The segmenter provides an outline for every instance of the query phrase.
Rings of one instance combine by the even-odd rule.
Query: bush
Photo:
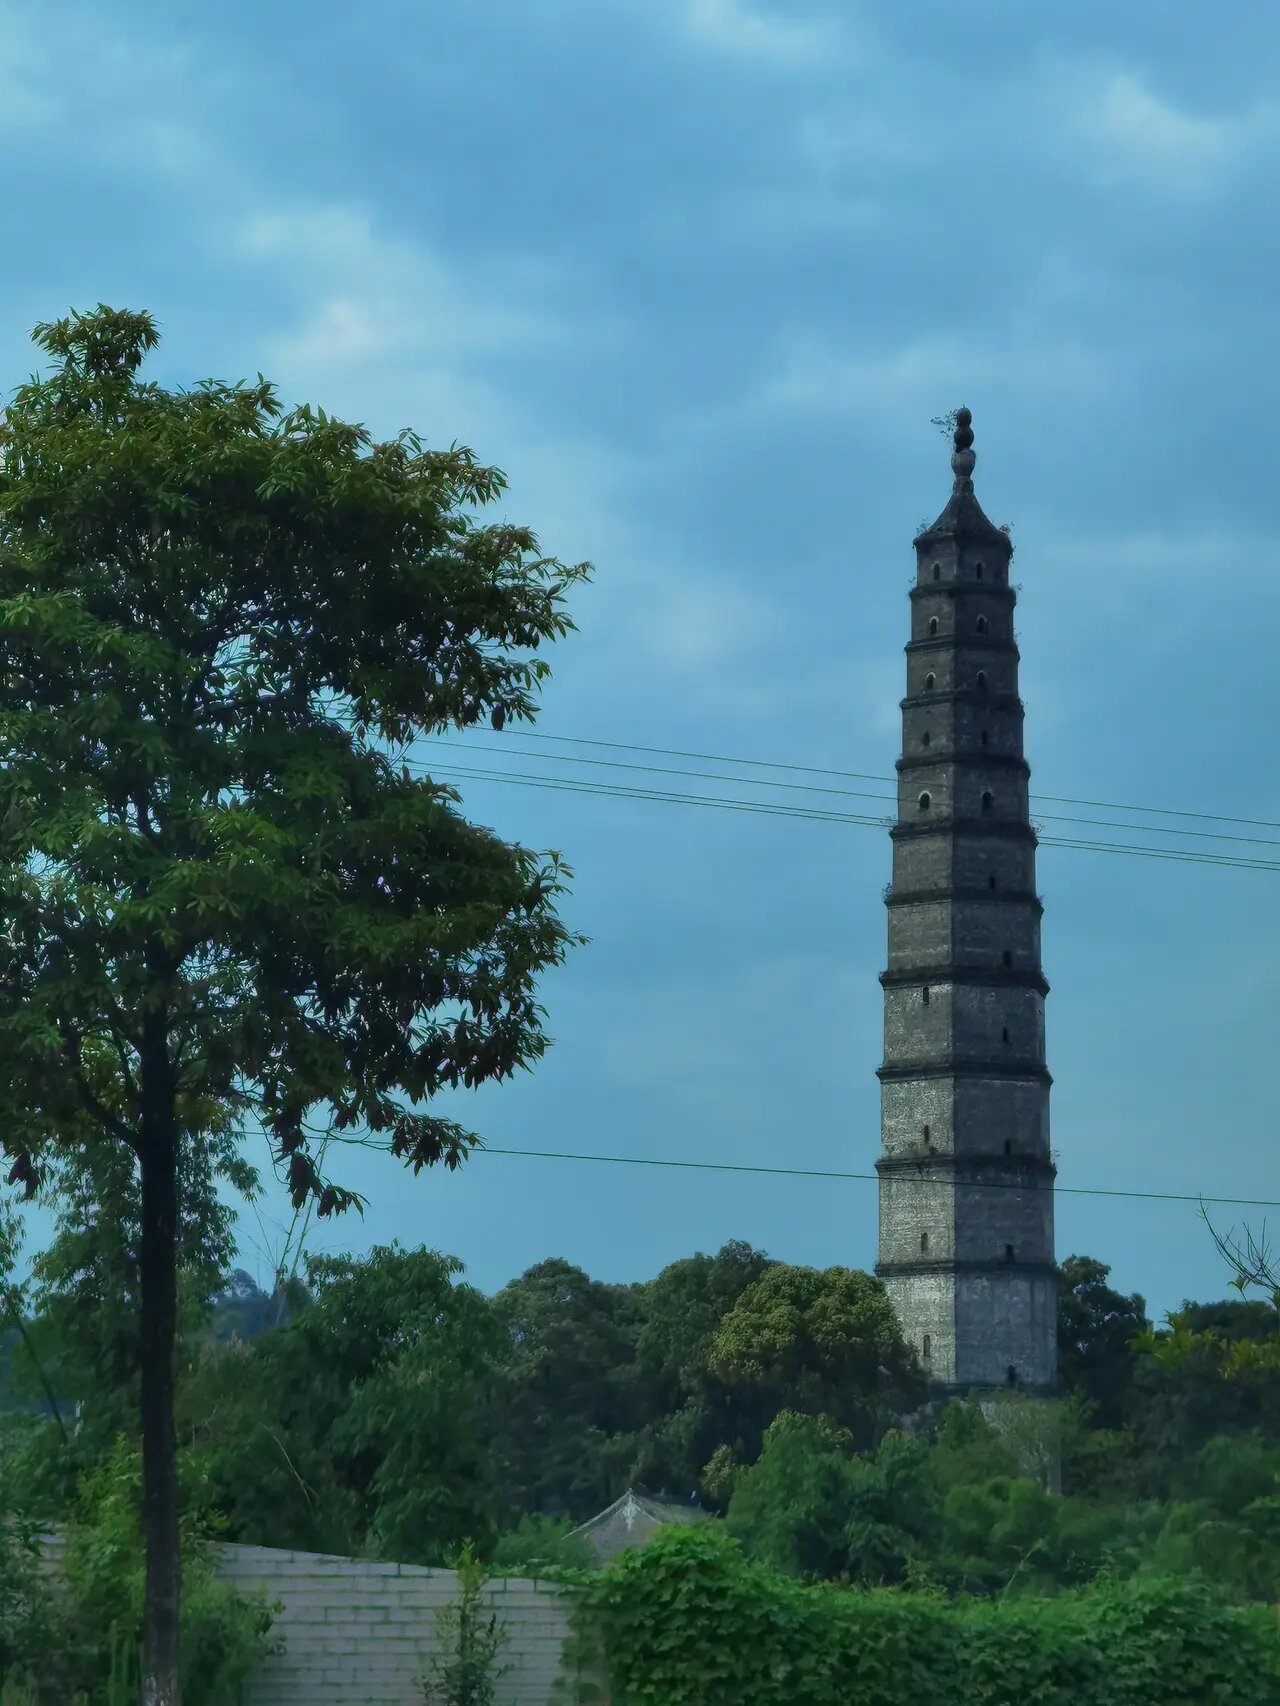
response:
[[[50,1596],[50,1616],[56,1633],[32,1666],[41,1697],[60,1703],[82,1694],[91,1701],[136,1699],[145,1570],[139,1520],[140,1466],[136,1452],[122,1442],[110,1459],[86,1477],[73,1518],[66,1529],[61,1558],[61,1588]],[[185,1519],[183,1538],[182,1662],[184,1706],[238,1706],[244,1682],[268,1649],[271,1615],[264,1603],[246,1599],[215,1577],[207,1531],[194,1514]]]
[[[534,1576],[592,1569],[597,1561],[589,1542],[574,1532],[575,1526],[571,1518],[559,1518],[533,1513],[524,1516],[513,1530],[499,1537],[493,1548],[490,1564],[493,1573]]]
[[[19,1699],[19,1689],[31,1678],[31,1666],[36,1656],[46,1650],[52,1637],[48,1591],[42,1574],[40,1536],[38,1530],[11,1508],[6,1487],[0,1482],[0,1706],[8,1695]]]
[[[1010,1603],[948,1602],[930,1593],[805,1587],[745,1560],[733,1538],[709,1528],[685,1528],[657,1536],[646,1548],[624,1554],[584,1588],[578,1617],[584,1648],[600,1647],[615,1706],[661,1701],[666,1706],[844,1706],[919,1706],[919,1702],[980,1702],[988,1706],[1166,1706],[1272,1706],[1280,1696],[1280,1634],[1273,1609],[1228,1605],[1206,1584],[1149,1579]]]

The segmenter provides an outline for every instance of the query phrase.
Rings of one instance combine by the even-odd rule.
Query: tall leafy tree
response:
[[[738,1428],[734,1449],[741,1462],[755,1461],[767,1427],[781,1410],[826,1417],[848,1432],[859,1449],[871,1445],[894,1416],[912,1410],[924,1396],[924,1381],[913,1353],[906,1344],[883,1284],[865,1273],[841,1267],[822,1269],[779,1265],[768,1270],[745,1291],[720,1322],[709,1352],[710,1369],[736,1397]]]
[[[440,1564],[467,1539],[483,1544],[496,1529],[499,1469],[486,1428],[500,1336],[487,1300],[462,1280],[459,1261],[427,1250],[376,1246],[367,1256],[316,1257],[307,1264],[311,1301],[292,1320],[247,1342],[206,1341],[205,1356],[184,1382],[178,1411],[203,1480],[237,1541],[369,1553],[405,1562]]]
[[[1122,1295],[1109,1284],[1110,1267],[1093,1258],[1072,1255],[1063,1262],[1059,1274],[1058,1334],[1060,1383],[1063,1391],[1092,1405],[1099,1427],[1117,1429],[1123,1420],[1125,1402],[1136,1364],[1134,1342],[1149,1327],[1144,1300],[1139,1294]]]
[[[735,1436],[734,1416],[738,1401],[732,1389],[711,1370],[711,1348],[722,1320],[749,1287],[776,1263],[743,1241],[728,1241],[714,1256],[701,1253],[671,1263],[642,1289],[642,1316],[630,1378],[641,1423],[631,1446],[629,1478],[685,1495],[695,1490],[716,1501],[723,1493],[708,1482],[705,1470],[718,1449]]]
[[[561,1258],[538,1263],[495,1295],[492,1306],[504,1343],[490,1435],[493,1450],[502,1460],[514,1515],[527,1511],[586,1520],[622,1490],[613,1488],[613,1441],[632,1427],[631,1391],[625,1376],[633,1355],[639,1316],[639,1288],[604,1284]]]
[[[410,1167],[459,1164],[476,1140],[425,1106],[438,1091],[506,1077],[546,1048],[535,984],[575,940],[556,913],[565,869],[466,821],[457,794],[395,757],[419,733],[531,716],[547,663],[530,653],[570,629],[565,594],[587,572],[542,557],[529,530],[479,518],[504,481],[463,449],[429,452],[411,432],[385,443],[310,406],[285,413],[268,381],[168,391],[138,373],[158,334],[151,316],[100,307],[35,329],[53,370],[18,389],[0,424],[0,1134],[11,1160],[10,1181],[32,1192],[58,1146],[101,1144],[120,1151],[137,1218],[138,1346],[147,1576],[144,1697],[149,1706],[176,1706],[180,1535],[172,1397],[183,1160],[222,1109],[264,1130],[294,1200],[328,1215],[360,1199],[316,1164],[320,1130],[385,1146]]]

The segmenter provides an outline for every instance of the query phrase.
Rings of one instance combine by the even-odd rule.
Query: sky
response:
[[[187,5],[0,1],[0,138],[8,238],[0,282],[0,387],[6,394],[36,367],[32,325],[99,301],[156,314],[164,337],[146,372],[167,385],[268,375],[284,397],[438,445],[460,440],[510,479],[498,513],[534,528],[548,554],[596,565],[544,696],[543,734],[889,777],[898,754],[913,534],[946,502],[949,448],[930,420],[963,403],[974,411],[979,499],[1012,532],[1033,793],[1258,820],[1265,828],[1041,802],[1046,834],[1276,859],[1266,846],[1159,833],[1176,828],[1278,841],[1275,472],[1279,10],[1261,0],[1216,9],[1169,0],[808,5],[807,0],[538,0]],[[560,850],[576,872],[565,919],[591,939],[542,985],[553,1048],[531,1076],[449,1101],[489,1147],[870,1175],[877,1154],[888,837],[883,828],[465,779],[467,813],[531,848]],[[1046,846],[1040,859],[1060,1254],[1096,1255],[1159,1316],[1186,1298],[1222,1295],[1227,1276],[1195,1203],[1073,1194],[1094,1189],[1280,1200],[1274,1065],[1280,996],[1279,873]],[[611,1282],[645,1279],[676,1258],[741,1237],[790,1262],[868,1267],[876,1260],[872,1182],[479,1154],[455,1177],[418,1176],[356,1149],[334,1169],[369,1205],[311,1239],[317,1251],[420,1242],[458,1256],[486,1291],[553,1255]],[[887,793],[889,784],[479,733],[437,762],[881,815],[888,807],[793,785]],[[241,1219],[241,1260],[266,1279],[289,1217],[274,1189]],[[594,767],[571,758],[717,772],[730,783]],[[1220,1227],[1262,1222],[1266,1209],[1214,1208]],[[1111,830],[1050,822],[1051,812],[1138,826]]]

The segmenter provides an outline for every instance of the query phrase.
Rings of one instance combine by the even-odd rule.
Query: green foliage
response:
[[[748,1287],[721,1320],[708,1352],[711,1372],[732,1392],[738,1412],[742,1460],[755,1459],[770,1421],[784,1408],[812,1415],[825,1415],[851,1432],[858,1444],[869,1445],[897,1414],[916,1405],[926,1388],[913,1354],[906,1345],[882,1283],[861,1272],[837,1267],[824,1270],[776,1265]]]
[[[936,1497],[929,1476],[928,1451],[922,1442],[891,1431],[873,1456],[854,1456],[850,1436],[825,1419],[782,1413],[768,1429],[759,1461],[739,1475],[728,1507],[727,1531],[742,1542],[747,1555],[784,1573],[812,1581],[843,1578],[866,1584],[902,1583],[925,1556],[937,1528]]]
[[[1058,1333],[1060,1386],[1064,1393],[1093,1406],[1098,1426],[1115,1429],[1122,1422],[1135,1368],[1133,1342],[1149,1327],[1143,1298],[1135,1294],[1126,1297],[1108,1286],[1109,1266],[1087,1257],[1069,1256],[1060,1268]]]
[[[671,1263],[641,1289],[634,1361],[628,1378],[639,1423],[624,1462],[618,1461],[614,1484],[638,1483],[690,1492],[696,1490],[712,1504],[724,1505],[738,1454],[751,1448],[740,1437],[738,1395],[712,1372],[711,1351],[720,1324],[748,1288],[777,1263],[742,1241],[729,1241],[714,1256],[700,1254]]]
[[[585,1539],[576,1533],[573,1518],[556,1518],[528,1512],[512,1530],[500,1536],[492,1549],[490,1567],[495,1574],[534,1576],[571,1571],[591,1570],[596,1566],[596,1555]]]
[[[496,1660],[506,1640],[495,1613],[484,1604],[487,1574],[468,1543],[455,1562],[459,1587],[454,1602],[437,1614],[436,1631],[440,1649],[427,1664],[423,1687],[424,1706],[494,1706],[498,1682],[510,1667],[499,1667]]]
[[[532,717],[548,664],[532,653],[571,630],[565,593],[587,573],[542,556],[528,529],[474,519],[504,485],[462,449],[431,453],[408,431],[389,443],[306,405],[285,413],[268,381],[174,392],[139,377],[159,334],[150,315],[100,308],[35,328],[53,371],[18,388],[0,421],[0,1127],[12,1185],[84,1190],[90,1246],[57,1265],[65,1342],[120,1404],[136,1371],[149,1497],[148,1691],[168,1697],[176,1686],[178,1562],[172,1378],[181,1279],[206,1299],[210,1274],[182,1275],[193,1209],[217,1244],[216,1182],[252,1189],[237,1141],[256,1125],[294,1204],[328,1216],[360,1200],[321,1170],[334,1138],[379,1145],[412,1169],[459,1165],[478,1140],[428,1106],[438,1092],[507,1078],[546,1051],[536,982],[576,941],[555,912],[568,873],[557,855],[538,856],[466,821],[457,794],[395,757],[417,734]]]
[[[623,1468],[614,1460],[625,1454],[610,1447],[628,1437],[636,1421],[629,1374],[639,1320],[640,1288],[607,1285],[590,1279],[582,1270],[560,1259],[539,1263],[499,1292],[491,1304],[502,1342],[498,1379],[488,1423],[489,1449],[498,1458],[510,1500],[510,1517],[529,1509],[586,1520],[613,1499],[613,1475]]]
[[[241,1125],[252,1110],[272,1140],[296,1201],[313,1195],[327,1213],[352,1199],[317,1173],[311,1110],[332,1107],[339,1133],[363,1127],[412,1167],[461,1160],[475,1140],[448,1121],[407,1109],[442,1088],[506,1076],[544,1051],[533,980],[575,941],[554,916],[564,870],[465,822],[454,791],[395,764],[368,736],[399,746],[416,732],[531,716],[547,663],[523,655],[570,630],[564,594],[585,573],[540,556],[529,530],[469,518],[503,490],[503,477],[462,450],[428,453],[411,432],[377,445],[365,430],[304,406],[285,414],[269,382],[170,392],[137,376],[158,335],[151,317],[103,308],[36,329],[55,371],[18,389],[0,425],[0,845],[8,923],[0,955],[4,1141],[22,1182],[69,1138],[128,1145],[139,1135],[156,1036],[168,1043],[167,1122],[187,1136],[229,1108]],[[157,1004],[164,1025],[144,1036],[138,1016]]]
[[[0,1473],[0,1685],[16,1689],[31,1679],[33,1662],[55,1639],[50,1603],[40,1569],[40,1530],[15,1499],[12,1477]]]
[[[60,1558],[61,1585],[53,1591],[50,1613],[58,1633],[34,1666],[43,1688],[66,1700],[81,1692],[91,1700],[136,1698],[141,1642],[144,1560],[139,1518],[140,1466],[136,1452],[122,1441],[109,1460],[86,1476],[72,1522],[65,1528]],[[183,1539],[182,1662],[183,1697],[189,1706],[237,1706],[245,1680],[269,1649],[270,1612],[263,1603],[245,1598],[217,1579],[204,1517],[204,1488],[188,1485]]]
[[[406,1562],[442,1564],[468,1534],[489,1539],[496,1531],[497,1467],[485,1426],[502,1338],[487,1300],[460,1279],[461,1265],[451,1258],[395,1245],[375,1248],[366,1256],[319,1257],[307,1264],[311,1303],[283,1327],[244,1344],[209,1345],[180,1402],[212,1495],[237,1539],[251,1543],[380,1555]]]
[[[803,1587],[744,1559],[730,1535],[701,1527],[659,1536],[646,1549],[624,1554],[586,1588],[579,1616],[584,1641],[599,1640],[615,1706],[660,1700],[663,1706],[701,1706],[711,1701],[757,1706],[838,1706],[919,1706],[920,1701],[980,1701],[992,1706],[1162,1706],[1269,1706],[1280,1686],[1280,1632],[1270,1609],[1227,1606],[1206,1587],[1152,1580],[1038,1601],[944,1603],[932,1595]]]

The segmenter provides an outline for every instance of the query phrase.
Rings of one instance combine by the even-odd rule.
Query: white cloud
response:
[[[302,299],[289,304],[284,325],[262,348],[261,363],[289,398],[310,396],[383,435],[413,423],[429,441],[458,439],[512,476],[502,509],[531,523],[546,548],[565,560],[590,559],[600,566],[599,578],[577,601],[581,635],[566,648],[565,674],[604,693],[641,687],[653,679],[679,680],[690,691],[766,657],[779,632],[779,612],[770,600],[713,565],[687,563],[680,551],[626,520],[628,488],[643,469],[636,458],[553,428],[490,367],[492,354],[573,338],[608,337],[609,324],[558,304],[560,281],[515,257],[496,271],[434,256],[424,246],[381,235],[362,212],[350,207],[299,206],[251,216],[237,234],[240,255],[288,289],[290,280],[304,280]]]
[[[681,0],[681,21],[686,34],[698,44],[740,58],[792,65],[809,65],[822,62],[839,44],[839,34],[831,19],[816,17],[805,18],[777,9],[764,9],[745,0]]]
[[[423,246],[378,233],[367,215],[351,207],[318,205],[259,212],[242,223],[237,245],[244,258],[291,272],[307,281],[308,304],[298,325],[275,344],[275,355],[286,367],[325,372],[382,357],[406,363],[428,352],[448,353],[449,358],[555,340],[570,333],[568,317],[532,307],[531,300],[553,282],[521,257],[503,257],[500,279],[437,257]],[[582,336],[580,322],[572,330]]]
[[[1108,180],[1135,180],[1175,193],[1199,193],[1212,189],[1260,148],[1272,148],[1280,138],[1280,109],[1269,103],[1257,103],[1239,112],[1210,116],[1182,108],[1158,96],[1138,76],[1123,71],[1104,76],[1074,79],[1067,132],[1090,154],[1096,169]]]

